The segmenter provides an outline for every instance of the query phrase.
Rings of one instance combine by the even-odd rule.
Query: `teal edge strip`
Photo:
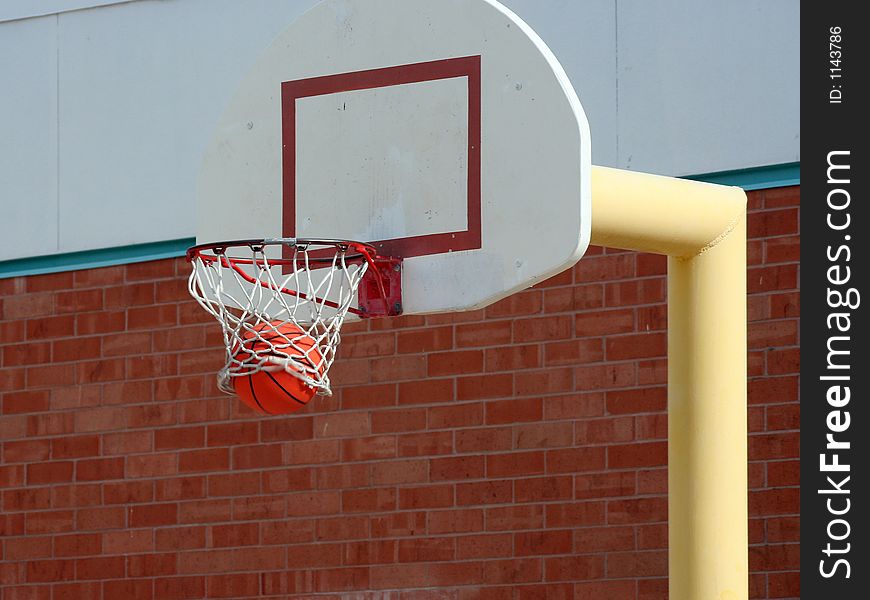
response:
[[[184,256],[187,248],[195,244],[195,238],[173,240],[111,248],[5,261],[0,262],[0,279],[10,277],[42,274],[94,268]],[[740,187],[748,191],[795,185],[800,184],[800,163],[790,163],[755,168],[695,175],[683,177],[687,179]]]
[[[723,185],[740,187],[747,191],[789,186],[800,185],[800,163],[783,164],[729,171],[694,175],[683,177],[687,179]]]
[[[52,273],[94,268],[179,257],[184,255],[188,247],[195,245],[195,238],[180,239],[110,248],[10,260],[0,262],[0,279],[4,278]]]

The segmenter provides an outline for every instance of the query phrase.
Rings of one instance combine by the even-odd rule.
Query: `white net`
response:
[[[223,392],[234,394],[233,379],[263,371],[283,370],[299,379],[322,395],[331,395],[328,371],[334,360],[340,339],[340,328],[356,297],[356,292],[368,265],[357,249],[340,242],[283,239],[258,242],[233,242],[199,251],[191,256],[192,270],[189,280],[189,291],[198,303],[221,324],[226,351],[226,365],[218,372],[218,385]]]

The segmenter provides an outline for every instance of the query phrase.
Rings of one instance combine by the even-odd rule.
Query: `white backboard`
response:
[[[229,104],[206,155],[198,184],[197,242],[270,237],[327,237],[372,242],[383,255],[404,257],[402,290],[404,313],[426,313],[468,310],[484,306],[572,266],[586,250],[590,227],[590,146],[588,125],[580,103],[560,64],[538,36],[512,12],[492,0],[324,0],[299,18],[276,39],[257,62]]]

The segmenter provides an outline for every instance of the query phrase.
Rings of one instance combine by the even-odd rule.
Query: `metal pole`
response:
[[[669,550],[669,595],[672,600],[745,600],[748,596],[748,552],[746,382],[746,267],[745,194],[739,189],[603,168],[593,167],[592,243],[668,255],[668,306]]]

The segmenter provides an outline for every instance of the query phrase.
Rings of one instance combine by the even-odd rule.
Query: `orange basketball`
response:
[[[260,371],[247,375],[233,377],[233,386],[236,393],[243,402],[254,410],[263,414],[284,414],[296,411],[306,405],[318,391],[314,388],[309,386],[299,378],[278,365],[271,367],[267,365]],[[262,323],[253,329],[257,332],[267,331],[257,338],[253,332],[246,332],[244,345],[235,351],[236,360],[244,361],[249,357],[251,352],[269,353],[270,343],[278,347],[278,352],[273,351],[274,356],[281,356],[283,352],[308,365],[322,376],[324,368],[315,340],[294,324],[275,321],[268,324]],[[289,344],[291,340],[298,349],[291,346],[284,348],[282,344]],[[294,365],[288,365],[286,369],[292,369]]]

